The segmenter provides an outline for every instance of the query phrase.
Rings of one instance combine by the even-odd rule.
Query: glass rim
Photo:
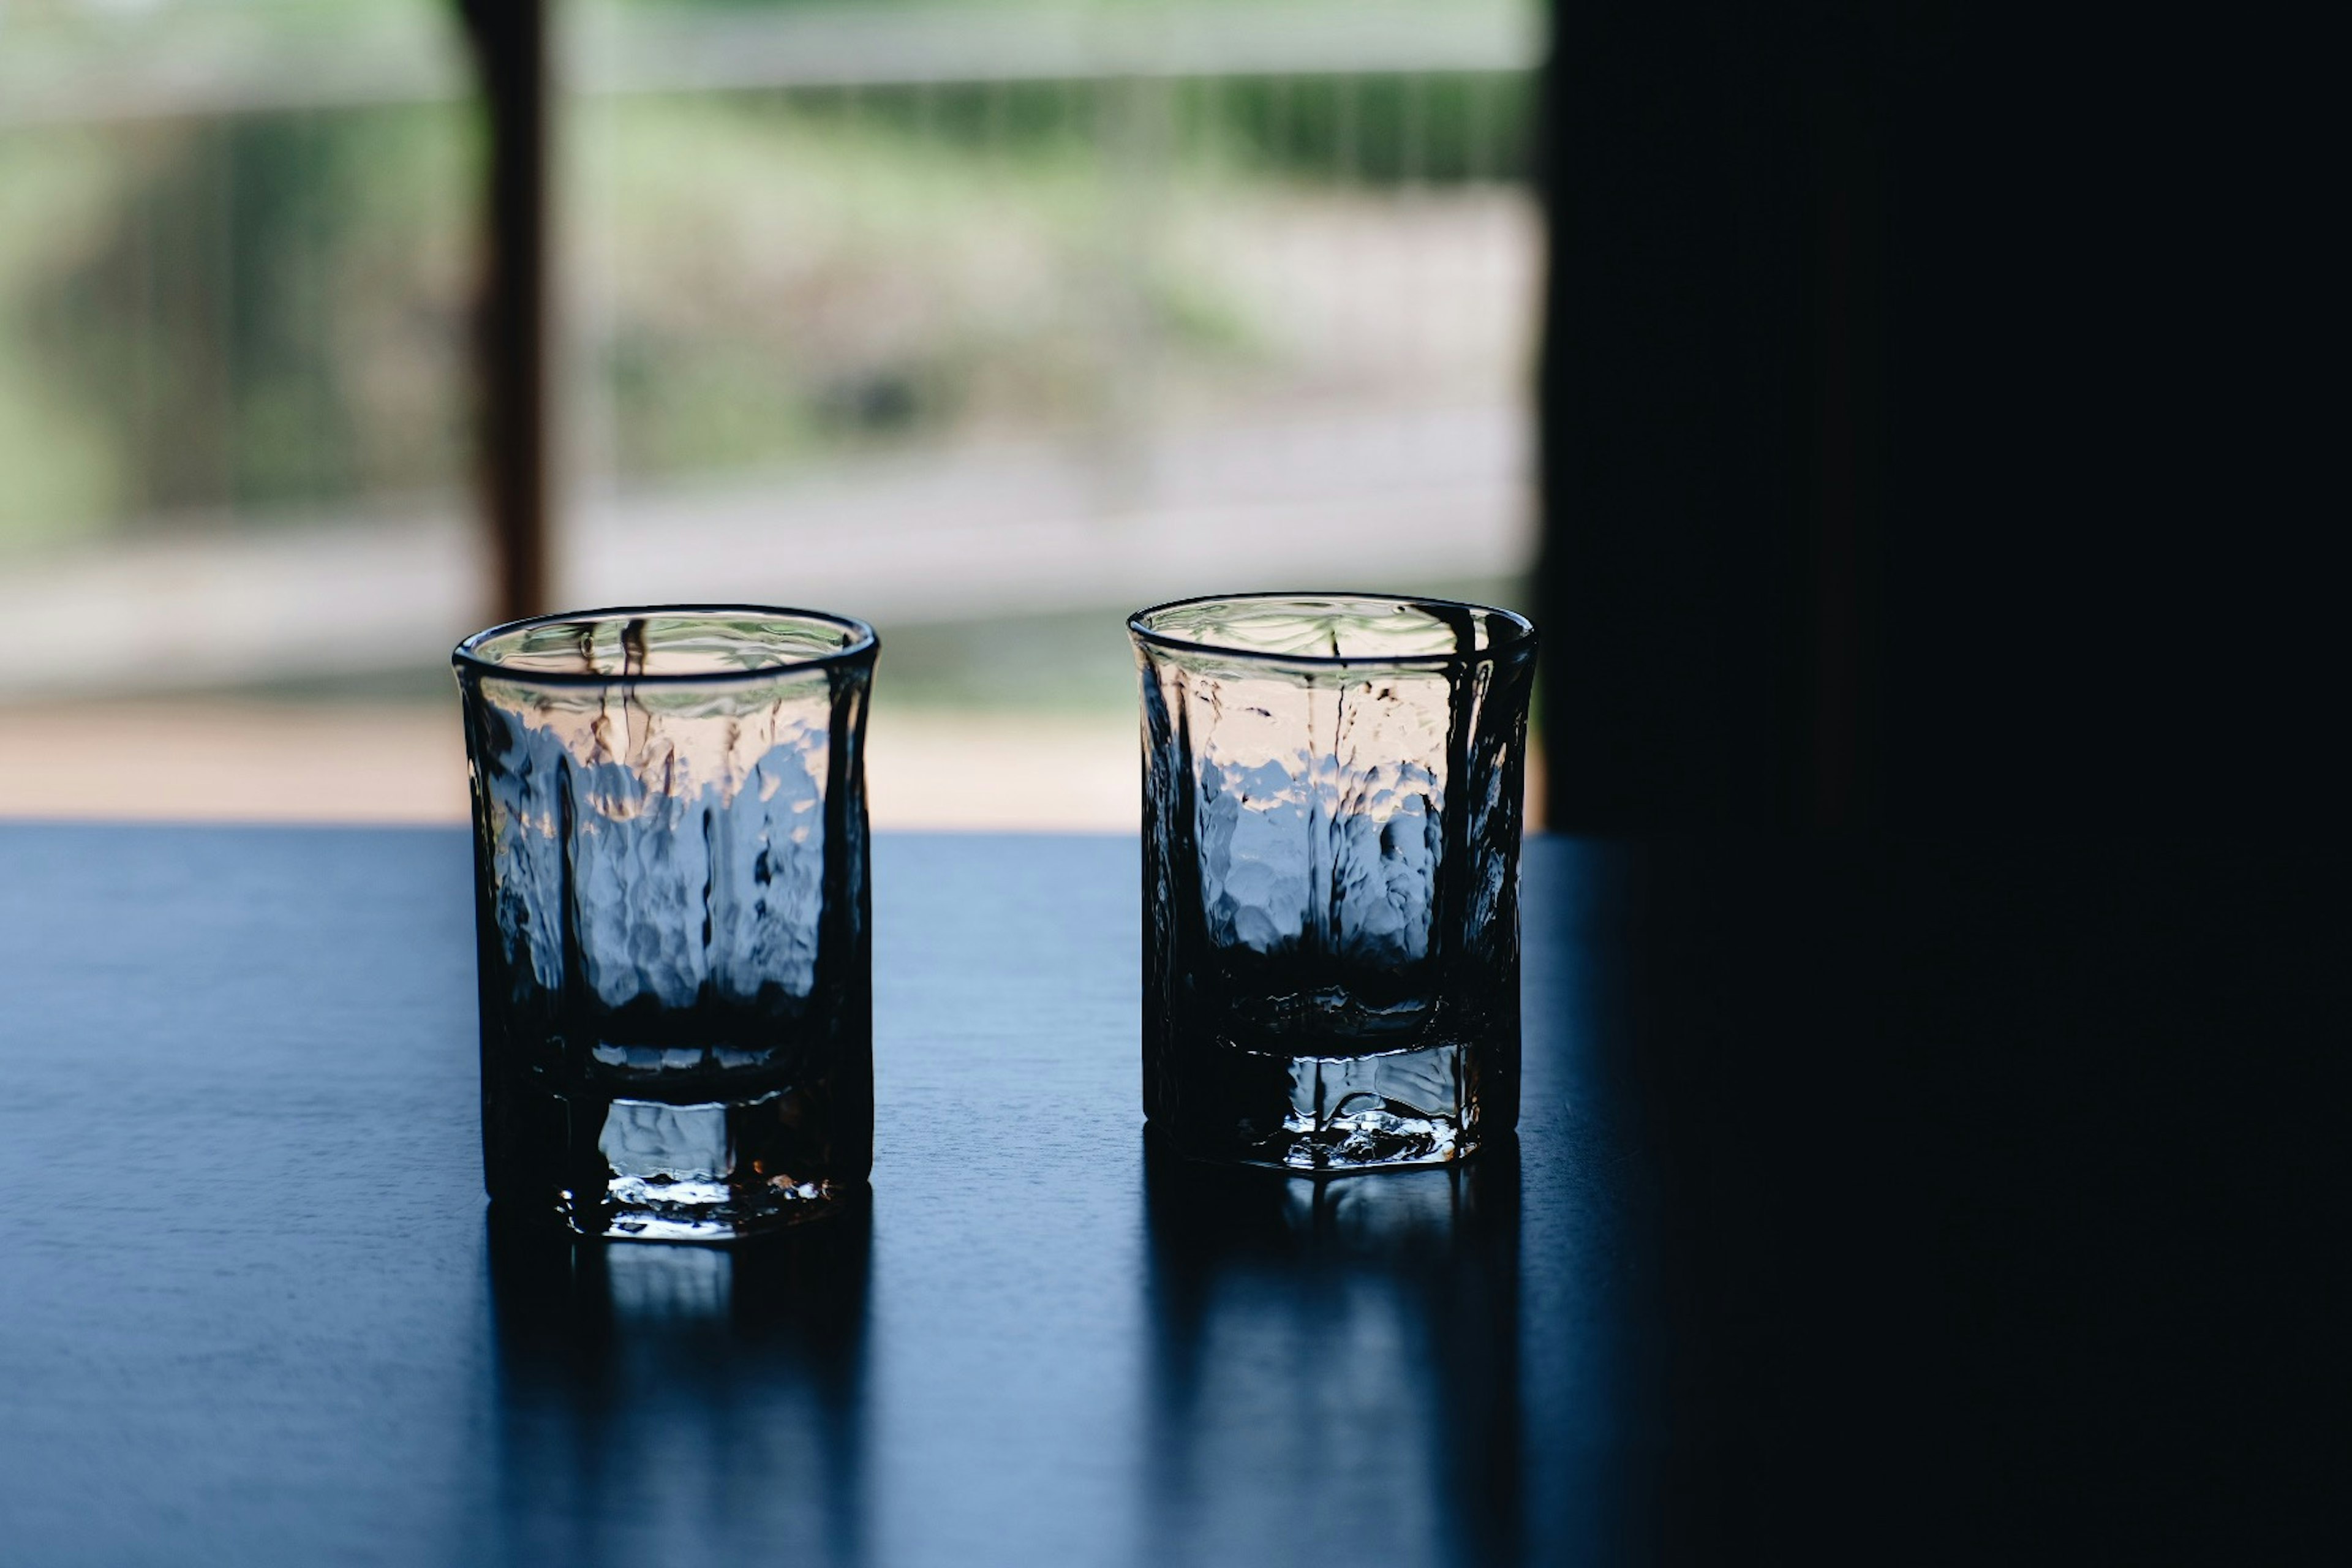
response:
[[[482,629],[460,640],[451,651],[451,664],[460,671],[517,684],[587,688],[623,685],[648,685],[684,688],[737,684],[869,659],[879,647],[878,637],[869,623],[836,613],[789,606],[733,603],[690,603],[608,606],[562,611],[517,619]],[[484,656],[479,649],[493,639],[534,627],[569,623],[656,617],[690,618],[699,616],[787,618],[826,625],[851,634],[841,648],[802,656],[782,657],[755,666],[720,670],[613,674],[570,670],[520,669]]]
[[[1127,619],[1128,631],[1135,642],[1159,649],[1253,663],[1317,668],[1437,668],[1533,653],[1539,633],[1528,617],[1500,606],[1440,597],[1365,590],[1299,589],[1194,595],[1154,605],[1132,613]],[[1174,636],[1149,626],[1146,619],[1171,611],[1200,605],[1341,600],[1368,599],[1467,611],[1499,617],[1512,626],[1517,634],[1510,641],[1471,651],[1436,654],[1321,655],[1240,648]]]

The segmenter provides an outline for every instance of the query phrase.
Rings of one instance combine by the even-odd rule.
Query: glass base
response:
[[[583,1094],[509,1092],[499,1095],[488,1186],[501,1211],[555,1222],[575,1236],[613,1240],[727,1243],[797,1226],[860,1202],[866,1192],[863,1166],[844,1173],[836,1151],[814,1131],[792,1090],[774,1090],[738,1100],[686,1103]]]
[[[820,1190],[784,1205],[761,1205],[734,1201],[706,1202],[681,1194],[651,1195],[632,1201],[617,1195],[600,1209],[576,1205],[559,1195],[551,1203],[524,1205],[504,1197],[493,1197],[492,1213],[521,1231],[561,1232],[581,1239],[725,1245],[772,1235],[859,1208],[869,1193],[866,1183],[813,1184]]]
[[[1454,1041],[1389,1053],[1340,1056],[1276,1056],[1220,1042],[1186,1050],[1173,1114],[1160,1130],[1179,1152],[1192,1158],[1267,1167],[1312,1175],[1445,1164],[1466,1158],[1477,1150],[1477,1100],[1465,1091],[1465,1055],[1471,1048]]]
[[[773,1232],[838,1212],[864,1195],[866,1184],[814,1182],[747,1191],[723,1184],[617,1178],[609,1183],[604,1204],[577,1205],[559,1197],[556,1216],[576,1235],[612,1240],[724,1243]]]

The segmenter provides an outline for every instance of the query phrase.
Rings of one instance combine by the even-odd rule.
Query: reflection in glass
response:
[[[488,1242],[496,1332],[495,1417],[499,1517],[508,1534],[497,1560],[576,1564],[735,1561],[848,1566],[866,1561],[865,1385],[871,1209],[863,1203],[821,1225],[733,1248],[607,1247],[492,1215]]]
[[[1171,1564],[1241,1561],[1504,1563],[1520,1549],[1520,1415],[1517,1395],[1518,1163],[1515,1140],[1506,1138],[1467,1163],[1339,1182],[1183,1162],[1147,1141],[1153,1394],[1144,1459],[1148,1527],[1144,1560]]]

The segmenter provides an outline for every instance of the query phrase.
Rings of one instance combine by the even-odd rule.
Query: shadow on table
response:
[[[1148,1452],[1149,1562],[1312,1561],[1329,1553],[1380,1563],[1499,1563],[1517,1558],[1520,1545],[1517,1289],[1520,1172],[1515,1141],[1461,1166],[1326,1181],[1184,1163],[1146,1139],[1153,1391]]]
[[[580,1564],[711,1560],[742,1551],[749,1560],[850,1565],[866,1561],[865,1387],[871,1205],[855,1211],[759,1244],[732,1248],[579,1243],[492,1215],[487,1230],[496,1332],[497,1514],[507,1534],[500,1560]]]
[[[1585,1101],[1612,1107],[1628,1197],[1620,1250],[1641,1264],[1627,1318],[1624,1426],[1643,1437],[1622,1489],[1637,1500],[1644,1559],[1707,1563],[1769,1557],[1972,1563],[2015,1556],[2025,1541],[2042,1557],[2242,1559],[2264,1520],[2254,1493],[2179,1473],[2184,1457],[2227,1453],[2273,1484],[2316,1451],[2274,1415],[2310,1386],[2299,1363],[2273,1375],[2254,1350],[2287,1319],[2297,1287],[2269,1256],[2313,1257],[2282,1195],[2330,1189],[2322,1173],[2343,1145],[2329,1100],[2266,1075],[2284,1051],[2320,1058],[2340,1037],[2344,879],[2327,854],[2081,836],[1953,836],[1696,841],[1578,858],[1557,887],[1549,970],[1589,976],[1554,1032],[1586,1060]]]

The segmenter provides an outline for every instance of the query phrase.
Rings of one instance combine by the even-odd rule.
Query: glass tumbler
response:
[[[870,926],[863,731],[877,642],[870,626],[832,615],[758,606],[696,605],[601,610],[525,620],[470,637],[452,655],[462,697],[473,796],[486,1188],[499,1208],[555,1220],[583,1236],[721,1242],[814,1215],[862,1196],[871,1163]]]
[[[1517,880],[1527,718],[1537,634],[1522,616],[1475,605],[1351,594],[1260,594],[1186,600],[1139,612],[1129,622],[1139,665],[1144,749],[1144,1106],[1148,1122],[1184,1155],[1326,1173],[1457,1161],[1517,1123],[1519,1036]]]

